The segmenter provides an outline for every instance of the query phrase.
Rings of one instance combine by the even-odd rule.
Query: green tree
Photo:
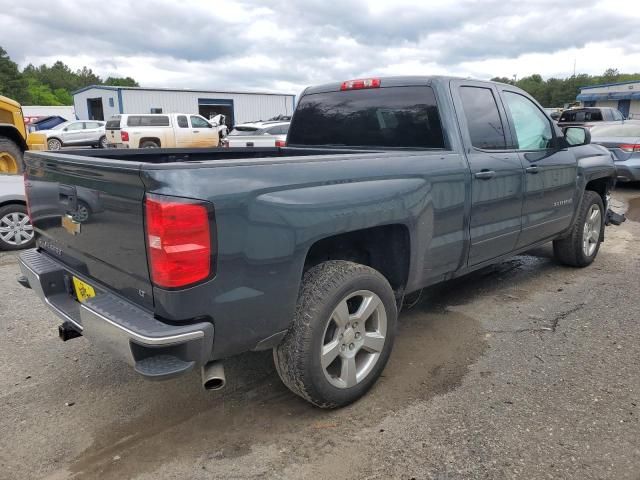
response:
[[[0,94],[1,94],[22,103],[27,100],[27,83],[26,81],[20,72],[16,63],[12,61],[5,50],[0,46]]]
[[[139,85],[133,78],[129,77],[112,77],[110,76],[104,81],[104,85],[116,86],[135,87],[139,87]]]

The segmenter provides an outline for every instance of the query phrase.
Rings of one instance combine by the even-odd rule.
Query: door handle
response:
[[[199,131],[195,130],[193,130],[192,133],[199,133]]]
[[[475,178],[486,180],[493,178],[495,175],[495,171],[484,169],[474,174]]]
[[[535,174],[539,173],[539,169],[538,166],[534,166],[536,165],[528,167],[525,170],[526,172],[531,174]]]

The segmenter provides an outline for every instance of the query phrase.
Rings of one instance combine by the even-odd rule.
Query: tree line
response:
[[[539,74],[535,74],[519,79],[512,79],[504,77],[495,77],[491,80],[514,85],[524,90],[534,97],[541,104],[545,107],[563,107],[576,101],[576,97],[580,92],[581,87],[610,83],[640,80],[640,73],[631,73],[633,74],[620,73],[617,69],[609,68],[601,75],[576,74],[563,79],[559,78],[551,78],[544,80]]]
[[[132,77],[109,77],[104,80],[93,72],[90,68],[84,67],[75,71],[60,60],[50,66],[44,65],[36,66],[29,64],[21,71],[16,63],[12,60],[4,49],[0,46],[0,94],[15,100],[24,105],[73,105],[73,98],[71,92],[87,86],[96,84],[118,86],[140,86]]]

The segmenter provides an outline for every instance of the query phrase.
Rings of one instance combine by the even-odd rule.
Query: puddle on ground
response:
[[[173,459],[196,458],[208,455],[212,458],[231,458],[246,455],[256,444],[277,442],[305,457],[320,455],[327,451],[318,451],[317,445],[326,443],[329,436],[332,440],[329,449],[350,438],[360,430],[375,426],[387,415],[418,399],[424,400],[456,388],[472,364],[479,358],[486,346],[479,322],[460,313],[439,311],[426,297],[411,309],[401,314],[394,350],[383,375],[367,396],[354,405],[335,411],[325,411],[314,408],[288,391],[280,382],[271,364],[271,352],[246,354],[240,359],[260,377],[234,391],[219,395],[197,397],[189,406],[173,404],[169,395],[162,410],[155,409],[127,424],[115,423],[96,438],[95,443],[81,454],[71,466],[69,473],[74,476],[106,479],[113,478],[130,478],[140,473],[154,471],[165,462]]]
[[[629,208],[625,214],[628,219],[636,222],[640,222],[640,197],[636,197],[629,200]]]

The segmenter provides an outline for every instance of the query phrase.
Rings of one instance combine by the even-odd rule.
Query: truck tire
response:
[[[28,216],[26,207],[21,204],[8,204],[0,208],[0,250],[10,251],[33,247],[35,243],[34,231]]]
[[[23,152],[19,145],[18,145],[11,139],[0,135],[0,173],[5,174],[19,174],[23,172]]]
[[[557,260],[566,265],[577,267],[586,267],[593,262],[598,253],[603,236],[605,212],[602,199],[595,191],[585,191],[582,200],[576,219],[570,233],[567,237],[553,241],[554,254]]]
[[[386,278],[377,271],[367,266],[347,261],[327,261],[311,268],[304,274],[293,322],[281,344],[274,349],[274,362],[280,378],[290,390],[316,406],[323,408],[336,408],[350,404],[366,393],[379,377],[385,366],[392,350],[397,320],[397,310],[393,291]]]
[[[148,140],[146,141],[145,141],[140,144],[140,148],[159,148],[159,145],[154,141]]]

